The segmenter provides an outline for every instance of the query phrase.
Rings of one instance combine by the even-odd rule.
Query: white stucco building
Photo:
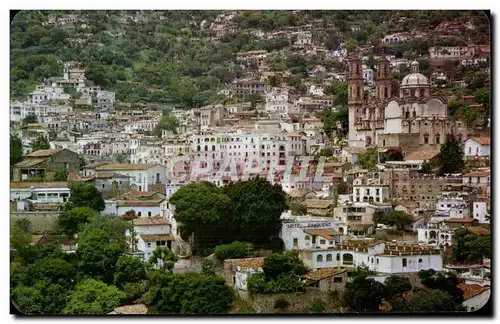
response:
[[[464,153],[465,157],[470,157],[479,156],[481,157],[490,156],[490,147],[491,137],[472,137],[467,139],[464,143]]]
[[[280,237],[283,241],[285,246],[285,250],[298,250],[318,248],[326,248],[333,247],[340,242],[340,237],[347,234],[347,223],[343,223],[335,221],[330,218],[306,216],[292,216],[290,211],[289,211],[282,214],[282,227],[280,233]]]
[[[442,220],[450,218],[470,218],[470,208],[467,202],[464,198],[460,197],[450,197],[444,196],[439,198],[436,204],[435,212],[432,218],[438,220]]]
[[[438,246],[443,246],[448,247],[452,245],[452,239],[454,230],[450,228],[441,221],[431,221],[426,224],[417,227],[417,241],[427,244],[435,244]]]
[[[67,202],[70,196],[70,189],[67,182],[11,182],[10,187],[10,201],[19,201],[28,200],[34,203],[63,203]]]
[[[488,209],[487,202],[485,201],[474,201],[472,204],[473,208],[472,217],[480,221],[479,222],[480,224],[487,223],[491,222],[485,218],[488,213]]]
[[[156,164],[105,164],[95,168],[96,171],[104,171],[113,172],[119,174],[125,175],[130,177],[130,186],[136,186],[141,191],[147,191],[148,185],[155,184],[166,183],[166,167],[162,165]]]
[[[360,266],[366,266],[371,270],[380,273],[396,274],[397,273],[415,273],[421,270],[426,270],[433,269],[437,271],[442,271],[442,256],[439,249],[427,246],[422,246],[414,244],[382,243],[371,242],[368,240],[350,240],[340,244],[334,248],[301,250],[299,254],[304,263],[312,269],[328,267],[343,267],[352,268]]]
[[[126,236],[130,238],[131,235],[135,235],[134,239],[130,239],[132,246],[134,252],[142,252],[143,261],[148,261],[153,251],[158,247],[166,247],[172,250],[174,247],[174,238],[171,233],[171,226],[169,221],[163,217],[155,216],[157,217],[143,217],[132,220],[132,222],[134,229],[132,233],[127,229]]]
[[[387,201],[391,198],[390,194],[389,185],[379,178],[373,178],[357,177],[353,182],[353,202],[377,202],[381,203]]]

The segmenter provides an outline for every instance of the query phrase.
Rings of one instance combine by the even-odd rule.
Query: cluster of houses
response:
[[[233,181],[259,176],[281,186],[294,202],[305,207],[304,214],[296,215],[289,210],[283,212],[280,236],[287,251],[295,251],[310,270],[302,279],[323,291],[342,291],[348,281],[348,269],[365,267],[377,274],[372,277],[381,281],[392,274],[415,275],[419,270],[458,271],[463,281],[460,287],[465,293],[465,304],[470,311],[480,308],[489,297],[488,265],[454,265],[445,263],[443,255],[450,253],[455,230],[466,227],[475,235],[491,235],[485,226],[490,220],[491,177],[490,170],[491,134],[460,133],[460,141],[470,171],[464,174],[433,175],[420,172],[426,163],[437,158],[444,136],[433,131],[445,126],[446,106],[431,100],[421,111],[413,108],[411,117],[422,124],[441,118],[431,133],[411,131],[406,120],[410,118],[410,108],[405,107],[406,102],[422,94],[429,95],[427,79],[418,72],[418,62],[412,62],[412,72],[403,80],[400,98],[402,109],[397,104],[381,108],[375,105],[391,97],[389,72],[376,71],[365,63],[368,57],[349,61],[351,72],[317,65],[308,73],[310,77],[323,76],[322,82],[303,81],[308,93],[291,86],[271,86],[270,79],[276,75],[269,67],[269,59],[277,53],[259,50],[236,53],[236,59],[245,71],[244,77],[233,80],[222,93],[230,99],[228,103],[189,109],[173,109],[167,113],[179,120],[176,129],[163,130],[160,137],[153,134],[162,117],[161,109],[115,102],[115,93],[101,89],[85,78],[85,69],[77,62],[64,63],[63,76],[46,80],[22,102],[10,102],[11,133],[20,136],[23,146],[24,159],[12,167],[12,180],[10,188],[11,219],[30,218],[40,233],[34,239],[35,245],[55,238],[47,234],[70,197],[72,181],[89,183],[102,193],[106,205],[101,214],[114,215],[132,223],[133,229],[127,232],[131,253],[147,261],[156,247],[167,247],[183,258],[191,256],[190,242],[180,236],[175,210],[169,199],[179,188],[194,181],[205,180],[221,187]],[[264,39],[283,37],[292,40],[285,51],[307,55],[316,55],[342,62],[348,55],[344,44],[332,51],[313,43],[314,25],[305,25],[268,33],[252,30],[254,36]],[[364,145],[344,145],[342,123],[334,124],[331,137],[325,134],[324,124],[317,113],[329,109],[335,112],[334,97],[325,94],[331,83],[347,81],[349,86],[349,133],[353,132],[353,141]],[[263,257],[224,261],[224,277],[239,292],[246,293],[248,277],[262,271]],[[479,64],[490,55],[483,47],[435,47],[428,50],[432,59],[461,59],[463,65]],[[413,217],[402,237],[376,239],[378,233],[393,229],[373,221],[375,213],[399,210]],[[215,39],[236,31],[235,12],[224,12],[210,24],[202,22],[201,27],[212,31]],[[379,159],[375,171],[363,169],[357,163],[360,155],[367,152],[371,144],[377,144]],[[392,56],[376,57],[389,71],[397,71],[410,61]],[[85,23],[77,14],[50,18],[49,23]],[[49,140],[50,149],[31,151],[32,143],[41,136]],[[389,43],[402,41],[415,36],[399,33],[384,36],[383,41]],[[361,91],[368,91],[372,102],[367,106],[360,105]],[[396,152],[402,159],[383,162],[379,157]],[[65,251],[72,252],[76,247],[73,239],[63,243]],[[68,177],[63,181],[55,181],[58,171],[67,171]],[[332,153],[320,164],[319,154],[325,148]],[[482,109],[472,99],[463,97],[471,109]],[[259,161],[259,168],[248,170],[245,166],[252,161]],[[23,119],[34,114],[37,118],[37,123],[25,123]],[[195,167],[201,159],[205,168]],[[347,187],[342,193],[336,190],[342,186]],[[396,109],[400,115],[389,116]]]

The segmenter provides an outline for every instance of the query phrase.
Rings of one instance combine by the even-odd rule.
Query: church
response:
[[[367,99],[364,95],[364,86],[362,70],[362,58],[353,55],[348,61],[347,81],[348,86],[349,128],[348,138],[350,147],[367,147],[371,146],[439,149],[440,144],[445,142],[447,135],[454,134],[460,142],[466,139],[469,131],[464,122],[458,119],[454,120],[448,118],[446,100],[430,94],[430,85],[427,78],[419,72],[419,63],[415,61],[411,63],[411,73],[405,76],[400,84],[399,94],[392,94],[392,80],[389,61],[385,58],[379,59],[376,64],[375,94]]]

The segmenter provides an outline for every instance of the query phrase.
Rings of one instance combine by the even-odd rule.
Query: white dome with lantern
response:
[[[405,76],[402,81],[401,83],[401,87],[402,89],[407,88],[416,88],[429,87],[428,79],[423,74],[419,73],[419,64],[416,60],[411,63],[411,73]]]

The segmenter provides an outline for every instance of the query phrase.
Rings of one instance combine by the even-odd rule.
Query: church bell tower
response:
[[[348,69],[347,73],[348,93],[349,124],[349,129],[348,138],[350,146],[354,146],[354,142],[356,142],[356,132],[355,125],[359,116],[361,116],[361,109],[363,102],[364,91],[364,87],[362,69],[362,60],[359,56],[355,55],[348,59]]]

